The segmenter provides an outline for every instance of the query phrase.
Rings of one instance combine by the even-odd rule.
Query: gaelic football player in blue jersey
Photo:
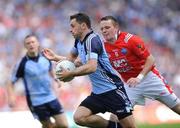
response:
[[[91,27],[91,23],[89,18],[86,14],[82,13],[78,13],[70,16],[70,24],[71,28],[70,31],[75,39],[74,47],[72,49],[70,55],[66,58],[62,56],[59,56],[49,49],[44,49],[43,52],[46,57],[50,60],[57,61],[64,59],[68,59],[74,62],[77,57],[79,56],[81,60],[82,66],[77,67],[74,71],[70,71],[64,70],[61,72],[56,73],[57,77],[62,81],[68,77],[72,77],[85,75],[89,75],[92,85],[92,93],[88,97],[83,100],[75,112],[74,116],[74,120],[77,124],[81,126],[85,126],[93,128],[136,128],[132,114],[132,107],[130,102],[126,94],[123,83],[116,73],[112,67],[110,63],[102,42],[100,38],[97,34],[92,31]],[[111,112],[118,116],[119,124],[111,121],[106,120],[96,113],[104,113],[106,112]]]
[[[51,62],[39,52],[39,43],[37,37],[34,35],[30,35],[26,36],[24,41],[24,45],[27,50],[27,52],[25,56],[21,59],[19,63],[17,63],[14,70],[13,71],[11,82],[8,86],[8,94],[9,104],[12,108],[15,104],[14,90],[14,86],[16,82],[19,78],[22,78],[25,86],[26,97],[28,106],[35,118],[37,118],[41,123],[43,128],[68,128],[68,125],[67,120],[62,107],[55,95],[51,87],[54,79],[53,77],[52,66]],[[51,123],[50,117],[52,117],[55,119],[55,123]]]

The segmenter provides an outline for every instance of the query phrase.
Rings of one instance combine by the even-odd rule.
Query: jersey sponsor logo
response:
[[[115,57],[119,57],[119,50],[118,49],[115,49],[111,51],[114,52]]]
[[[115,69],[119,72],[126,72],[132,69],[131,65],[130,67],[126,59],[122,58],[117,60],[112,60],[112,64]]]
[[[114,52],[115,56],[118,57],[119,55],[118,51]]]
[[[123,109],[115,111],[118,113],[124,113],[126,111]]]
[[[125,59],[123,57],[122,59],[114,60],[113,59],[113,64],[115,68],[122,67],[128,66],[127,65],[127,63]]]

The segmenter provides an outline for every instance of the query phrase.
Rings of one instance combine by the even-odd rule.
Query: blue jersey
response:
[[[40,54],[37,57],[31,58],[27,56],[23,57],[21,61],[18,63],[13,71],[12,77],[11,80],[13,84],[20,78],[22,78],[25,86],[25,89],[28,103],[29,107],[31,105],[35,106],[43,104],[53,100],[56,99],[56,98],[52,91],[51,86],[52,79],[49,73],[50,70],[52,70],[52,65],[50,61]]]
[[[75,40],[75,44],[71,52],[73,53],[71,54],[79,55],[81,60],[83,64],[86,64],[88,60],[92,59],[96,59],[98,64],[96,71],[94,73],[90,74],[89,75],[92,85],[92,92],[96,94],[100,94],[108,91],[113,90],[120,86],[123,86],[123,84],[121,80],[111,65],[106,52],[103,44],[99,36],[92,31],[86,35],[83,41],[81,41],[77,39]]]

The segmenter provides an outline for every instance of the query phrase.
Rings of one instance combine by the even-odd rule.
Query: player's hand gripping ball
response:
[[[71,71],[75,70],[75,68],[76,68],[74,63],[68,60],[63,60],[59,62],[58,62],[55,69],[56,72],[60,72],[64,69]],[[62,80],[65,82],[71,81],[74,77],[69,77],[69,78]],[[62,70],[62,68],[63,68],[63,69]]]

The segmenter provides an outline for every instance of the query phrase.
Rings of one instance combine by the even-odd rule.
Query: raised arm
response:
[[[57,61],[55,62],[60,61],[67,59],[73,62],[74,62],[77,57],[77,56],[71,53],[67,56],[68,57],[58,55],[50,49],[45,48],[45,49],[42,50],[43,55],[48,59],[52,61]]]

